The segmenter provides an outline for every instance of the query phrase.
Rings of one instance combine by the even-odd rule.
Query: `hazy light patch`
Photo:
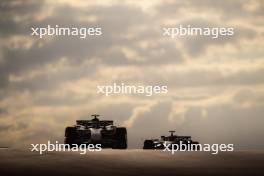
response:
[[[27,50],[31,48],[31,47],[37,42],[30,37],[31,36],[23,35],[13,35],[7,38],[3,39],[3,45],[9,48],[16,49],[23,49]]]
[[[50,17],[52,17],[52,16],[56,11],[56,10],[55,6],[50,6],[47,4],[45,4],[42,6],[42,10],[40,11],[37,12],[39,13],[35,13],[34,17],[36,21],[40,22]]]
[[[100,19],[101,18],[95,15],[90,15],[88,16],[80,16],[78,19],[78,20],[80,23],[84,22],[93,23],[98,22]]]
[[[126,47],[117,47],[120,48],[118,49],[122,51],[128,60],[136,61],[141,62],[145,60],[141,57],[141,55],[140,57],[136,51],[130,48]]]
[[[155,104],[156,106],[157,102],[149,102],[148,104],[141,106],[139,106],[133,109],[133,111],[130,117],[125,121],[124,121],[123,125],[129,128],[131,128],[136,120],[141,116],[146,113],[151,111],[151,109]]]
[[[91,94],[91,95],[96,94],[98,82],[95,80],[91,80],[84,78],[77,80],[66,83],[63,85],[61,87],[62,90],[72,92],[76,94],[76,95],[83,96],[87,96]]]
[[[46,4],[47,3],[51,5],[68,5],[78,8],[93,6],[110,6],[114,4],[115,2],[115,0],[110,0],[98,1],[94,1],[78,0],[74,1],[74,2],[70,0],[59,0],[55,2],[52,0],[46,0]]]
[[[185,114],[187,110],[187,107],[183,104],[181,104],[177,102],[178,103],[173,103],[171,112],[170,113],[168,119],[170,123],[175,123],[179,125],[183,123],[185,118]]]
[[[36,70],[31,70],[27,71],[22,74],[10,74],[9,76],[9,80],[11,83],[14,82],[20,82],[32,79],[38,76],[45,75],[53,75],[63,70],[63,69],[67,69],[67,67],[69,68],[70,66],[67,60],[67,58],[61,58],[55,63],[49,63],[45,65],[42,66],[42,68],[34,69]]]
[[[104,84],[108,84],[114,81],[115,80],[120,82],[122,81],[133,80],[134,78],[141,77],[142,73],[140,71],[142,70],[138,67],[136,66],[132,66],[126,65],[128,66],[116,66],[112,67],[106,66],[101,66],[100,69],[97,70],[97,74],[96,74],[98,82],[99,80],[101,84],[106,83]]]

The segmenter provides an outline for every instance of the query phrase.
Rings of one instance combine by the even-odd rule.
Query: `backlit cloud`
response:
[[[255,142],[248,138],[253,135],[257,138],[262,138],[264,131],[262,127],[264,110],[263,76],[264,72],[264,29],[263,22],[264,2],[259,0],[249,1],[240,0],[234,1],[217,1],[201,0],[175,1],[145,0],[140,2],[111,0],[100,2],[80,0],[76,1],[59,0],[57,4],[50,0],[42,1],[27,0],[23,1],[11,1],[5,0],[0,2],[0,145],[7,146],[27,145],[31,142],[36,143],[40,141],[55,140],[63,141],[64,127],[74,124],[76,119],[88,119],[90,114],[98,113],[105,119],[113,119],[117,124],[128,126],[129,143],[130,147],[142,147],[142,138],[156,137],[166,134],[168,130],[174,129],[181,134],[191,135],[203,142],[209,143],[218,142],[232,142],[243,148],[263,148],[263,141]],[[231,37],[224,37],[217,39],[199,36],[185,37],[177,39],[166,38],[162,34],[162,27],[177,26],[181,24],[202,27],[234,27],[235,35]],[[107,97],[97,93],[96,85],[108,85],[114,82],[119,83],[150,85],[167,85],[169,91],[167,95],[155,95],[151,97],[132,95],[116,95]],[[30,35],[32,27],[44,27],[48,25],[91,27],[97,26],[102,27],[103,35],[99,37],[90,37],[83,39],[64,36],[55,36],[41,39]]]

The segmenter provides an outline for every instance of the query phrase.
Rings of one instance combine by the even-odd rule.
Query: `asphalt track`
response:
[[[186,176],[192,175],[196,176],[229,175],[236,175],[234,176],[244,175],[253,176],[255,175],[264,176],[264,151],[246,151],[226,152],[215,155],[205,152],[176,152],[173,156],[169,153],[160,151],[132,150],[112,150],[108,149],[100,152],[89,152],[84,155],[81,155],[77,152],[50,152],[43,155],[34,152],[18,150],[4,149],[0,151],[0,175],[6,176],[19,175],[35,176],[60,175],[66,176],[70,175],[75,176],[81,175],[94,176],[156,176],[160,175],[165,176],[173,175]]]

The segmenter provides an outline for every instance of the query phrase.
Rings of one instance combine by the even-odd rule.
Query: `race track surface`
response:
[[[216,155],[204,152],[176,152],[173,156],[169,153],[160,151],[139,150],[112,150],[108,149],[100,152],[88,152],[84,155],[81,155],[77,152],[51,152],[40,155],[35,152],[7,149],[5,150],[0,150],[0,172],[2,176],[19,175],[36,176],[61,175],[65,176],[69,175],[76,176],[80,175],[99,176],[156,176],[160,175],[164,176],[175,175],[182,175],[186,176],[193,175],[197,176],[228,175],[246,175],[250,176],[257,175],[264,175],[264,151],[245,151],[220,153]]]

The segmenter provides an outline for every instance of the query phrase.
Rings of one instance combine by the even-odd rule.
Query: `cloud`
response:
[[[129,128],[132,127],[136,120],[146,113],[150,112],[152,107],[157,103],[155,103],[151,102],[151,103],[144,106],[140,106],[135,108],[134,109],[130,117],[125,121],[124,120],[123,126],[125,126]]]
[[[189,109],[186,114],[185,122],[178,126],[178,133],[188,134],[192,135],[194,139],[198,140],[203,143],[210,141],[210,143],[234,143],[236,149],[259,149],[263,148],[264,144],[261,140],[257,142],[253,139],[260,138],[263,132],[262,128],[260,124],[263,120],[262,115],[262,110],[260,107],[246,108],[233,108],[228,105],[215,105],[207,109],[208,115],[206,119],[202,118],[202,110],[198,107],[194,107]],[[254,130],[251,129],[254,128]],[[200,137],[203,136],[203,138]]]
[[[185,1],[168,1],[157,6],[157,10],[162,13],[160,14],[167,15],[178,15],[177,11],[183,13],[187,11],[196,13],[205,14],[203,13],[216,14],[222,16],[224,20],[243,19],[247,18],[251,18],[251,19],[259,16],[263,16],[263,7],[264,9],[263,2],[260,0],[256,0],[249,3],[243,0],[235,1],[230,1],[226,0],[215,2],[208,0],[194,1],[196,0],[189,0]]]
[[[246,108],[256,107],[260,107],[263,106],[264,100],[264,96],[262,91],[254,90],[247,88],[249,89],[242,89],[237,92],[233,97],[233,102],[234,100],[235,105]]]
[[[189,134],[203,142],[214,142],[216,138],[221,142],[234,142],[240,146],[253,147],[259,147],[264,145],[260,142],[255,142],[249,137],[254,135],[260,138],[263,131],[259,124],[263,121],[261,117],[263,106],[263,46],[263,1],[256,1],[246,2],[242,0],[213,2],[208,0],[196,1],[155,1],[155,3],[132,3],[124,1],[108,3],[104,2],[96,3],[84,1],[75,2],[65,1],[56,4],[51,1],[0,1],[0,24],[0,121],[1,125],[0,144],[25,145],[31,142],[46,141],[50,139],[58,139],[62,141],[65,127],[74,124],[77,118],[88,119],[90,114],[97,113],[101,114],[103,119],[112,119],[118,125],[124,125],[128,127],[129,142],[130,147],[142,147],[143,138],[156,138],[162,135],[166,135],[168,130],[175,129],[182,135]],[[204,27],[212,27],[231,26],[236,28],[234,37],[214,39],[201,37],[192,37],[174,40],[162,36],[162,27],[180,24]],[[64,26],[101,26],[104,34],[100,37],[83,39],[67,37],[54,37],[41,39],[30,36],[30,26],[43,27],[57,25]],[[121,95],[105,97],[96,93],[96,85],[106,85],[114,82],[119,83],[150,85],[168,85],[168,95],[147,97],[143,96]],[[242,134],[248,138],[242,138]]]

